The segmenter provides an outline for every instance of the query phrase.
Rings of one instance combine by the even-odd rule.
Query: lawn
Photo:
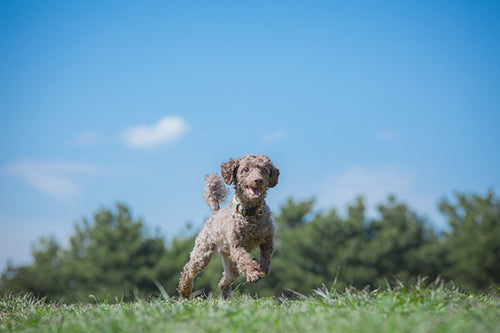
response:
[[[20,331],[25,332],[230,332],[391,332],[500,332],[500,296],[493,294],[469,294],[454,288],[447,288],[442,285],[425,286],[418,284],[410,287],[402,285],[374,291],[347,289],[340,292],[325,287],[317,289],[307,296],[299,295],[293,299],[287,298],[253,298],[246,295],[237,296],[226,301],[213,297],[183,301],[168,298],[166,294],[161,298],[146,300],[139,299],[131,303],[108,304],[106,300],[94,300],[93,304],[75,304],[71,305],[48,303],[26,294],[17,294],[4,291],[0,303],[0,332]]]

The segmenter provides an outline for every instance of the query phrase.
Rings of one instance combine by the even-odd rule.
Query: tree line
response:
[[[377,288],[398,280],[409,282],[420,277],[450,281],[466,289],[482,291],[495,290],[500,283],[500,202],[491,191],[484,196],[460,194],[452,201],[444,199],[439,202],[439,209],[447,217],[448,229],[438,234],[428,223],[406,204],[391,196],[378,207],[378,218],[367,218],[363,198],[358,198],[348,208],[346,216],[340,216],[335,209],[324,212],[314,212],[314,201],[297,202],[290,198],[274,217],[276,228],[276,249],[272,259],[272,274],[256,283],[246,283],[242,276],[233,286],[239,291],[261,296],[306,293],[323,284],[336,287]],[[75,225],[75,229],[67,248],[63,248],[54,238],[41,238],[33,249],[33,264],[17,267],[9,264],[1,276],[0,288],[15,291],[28,291],[46,299],[68,302],[89,302],[89,296],[112,301],[130,300],[138,296],[159,295],[162,288],[170,295],[175,295],[179,276],[193,246],[195,235],[174,238],[166,243],[161,235],[149,235],[142,220],[133,218],[128,206],[118,205],[114,210],[102,209],[94,215],[92,221],[85,219]],[[221,258],[214,258],[207,269],[196,278],[195,288],[204,294],[217,293],[217,285],[222,273]]]

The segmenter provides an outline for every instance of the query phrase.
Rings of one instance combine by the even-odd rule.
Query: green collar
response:
[[[243,208],[237,201],[235,196],[233,196],[233,201],[232,199],[233,204],[237,211],[241,213],[244,216],[253,216],[257,215],[260,216],[264,214],[264,203],[263,203],[259,206],[255,208]]]

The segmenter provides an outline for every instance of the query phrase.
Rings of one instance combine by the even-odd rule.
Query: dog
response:
[[[255,282],[270,273],[270,260],[274,250],[274,238],[275,232],[270,210],[265,201],[267,190],[277,185],[280,172],[267,156],[250,154],[236,159],[231,159],[221,165],[221,173],[224,184],[218,174],[206,175],[204,194],[205,200],[213,212],[196,238],[194,247],[181,275],[178,288],[179,293],[182,298],[189,298],[192,292],[193,280],[198,273],[205,269],[214,253],[218,252],[222,256],[224,268],[223,276],[218,285],[222,296],[225,300],[230,296],[232,284],[240,274],[244,275],[248,282]],[[227,187],[223,184],[234,185],[235,193],[231,203],[221,209],[220,205],[227,195]],[[260,260],[252,259],[251,252],[258,247],[260,248]]]

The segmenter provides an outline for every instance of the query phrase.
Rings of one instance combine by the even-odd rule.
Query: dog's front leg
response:
[[[260,245],[260,264],[261,268],[266,275],[269,275],[271,269],[270,267],[270,263],[271,257],[274,251],[274,244],[272,239],[271,239],[266,242],[261,244]]]
[[[258,280],[266,274],[261,268],[258,262],[242,247],[232,247],[230,251],[230,255],[232,260],[237,264],[238,268],[241,272],[241,273],[247,277],[247,282],[254,282]]]

